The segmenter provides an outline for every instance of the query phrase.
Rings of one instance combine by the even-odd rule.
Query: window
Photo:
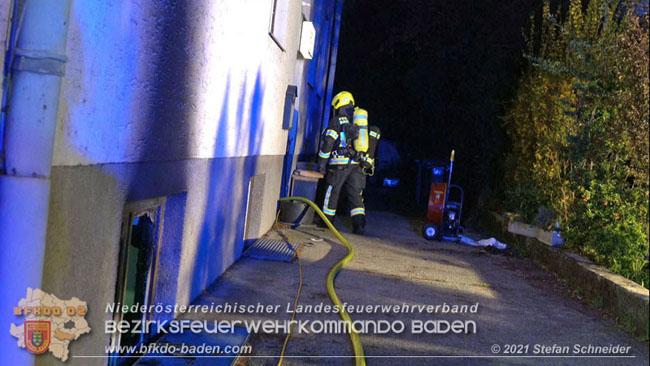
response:
[[[115,300],[116,304],[132,307],[132,305],[147,306],[153,303],[157,273],[161,231],[164,206],[164,198],[135,202],[127,205],[123,218],[119,260],[118,275]],[[147,336],[153,336],[152,334],[129,332],[122,334],[116,332],[111,340],[113,345],[126,346],[137,345],[148,341]],[[130,312],[123,313],[117,309],[114,316],[115,321],[125,321],[129,322],[151,320],[152,313],[142,312]],[[119,365],[123,362],[129,362],[111,358],[111,365]]]
[[[288,0],[270,0],[272,3],[270,24],[269,27],[269,34],[282,51],[286,51],[285,45],[288,21]]]

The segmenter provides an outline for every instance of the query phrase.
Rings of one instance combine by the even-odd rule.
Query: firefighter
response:
[[[367,111],[356,109],[352,94],[344,90],[333,97],[332,104],[334,114],[323,134],[322,142],[319,154],[319,165],[322,169],[327,163],[327,170],[326,181],[327,187],[323,204],[323,212],[329,220],[333,223],[340,194],[343,190],[349,204],[352,227],[354,234],[364,234],[366,222],[365,207],[362,196],[366,181],[366,173],[374,169],[374,162],[367,152],[371,144],[370,135],[374,130],[369,130],[367,124]]]

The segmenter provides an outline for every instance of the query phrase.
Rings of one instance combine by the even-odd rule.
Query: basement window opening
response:
[[[163,200],[148,200],[127,206],[123,219],[120,247],[119,263],[115,302],[116,308],[113,321],[117,322],[126,321],[132,324],[139,321],[151,320],[152,314],[140,311],[141,306],[148,307],[153,301],[155,293],[160,237],[162,222]],[[111,343],[116,346],[134,346],[148,342],[155,334],[131,332],[122,333],[116,332],[113,336]],[[110,365],[129,365],[133,358],[111,358]],[[126,312],[119,311],[123,306],[127,306],[130,310]],[[125,356],[128,354],[115,352],[114,356]],[[138,310],[130,311],[132,307]]]

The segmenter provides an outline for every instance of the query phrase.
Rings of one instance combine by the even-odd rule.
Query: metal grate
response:
[[[243,253],[244,256],[256,259],[265,260],[277,261],[292,262],[296,255],[296,250],[300,247],[301,243],[290,243],[285,241],[261,238],[257,240],[249,247],[247,251]]]

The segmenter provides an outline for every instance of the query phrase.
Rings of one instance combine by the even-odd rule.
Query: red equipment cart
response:
[[[423,228],[422,232],[424,237],[429,240],[456,240],[459,234],[463,203],[464,201],[464,192],[461,186],[451,184],[455,152],[452,149],[449,166],[432,167],[433,171],[432,177],[439,176],[442,181],[435,181],[431,183],[427,214],[427,222]],[[447,172],[447,182],[443,181],[445,169]]]

